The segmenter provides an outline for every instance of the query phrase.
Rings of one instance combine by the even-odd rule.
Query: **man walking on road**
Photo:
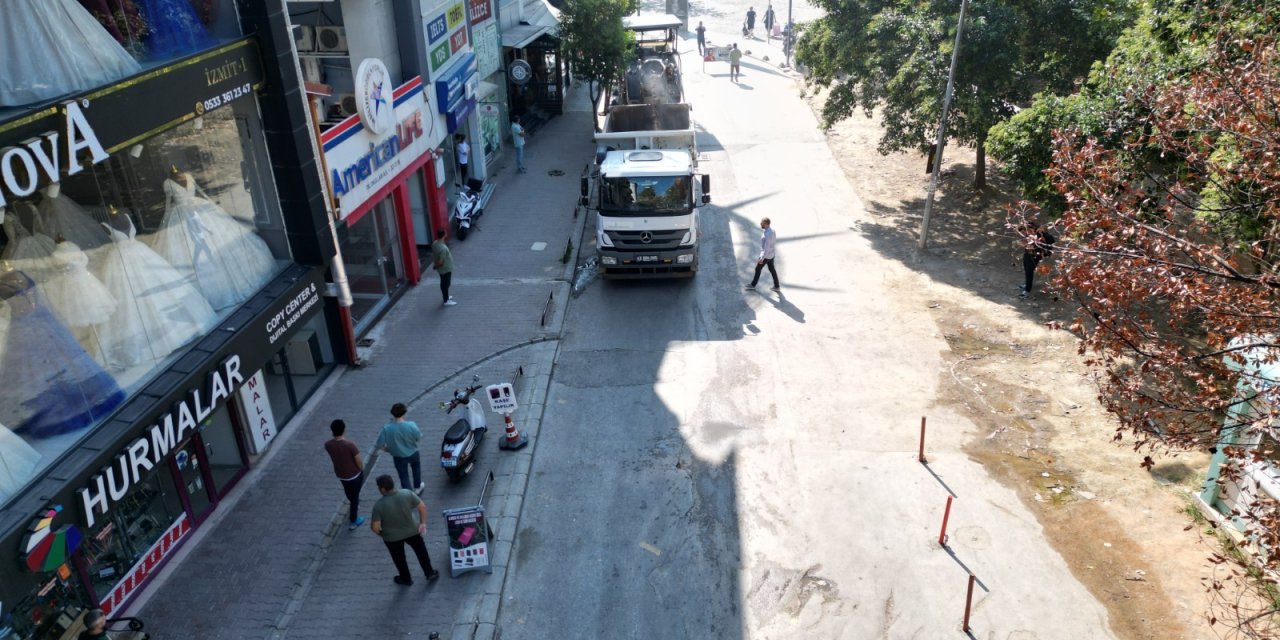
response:
[[[373,506],[371,526],[372,531],[383,539],[399,574],[392,579],[397,584],[408,586],[414,584],[409,572],[405,551],[406,544],[412,548],[427,580],[436,580],[440,574],[432,567],[423,536],[426,531],[426,505],[416,494],[406,489],[396,489],[394,481],[390,475],[384,474],[375,479],[378,489],[382,496]]]
[[[454,264],[451,252],[444,240],[445,236],[445,230],[436,230],[436,240],[432,243],[431,248],[433,259],[433,265],[440,277],[440,286],[444,306],[453,306],[457,304],[453,297],[449,296],[449,291]]]
[[[402,403],[396,403],[391,409],[392,421],[384,426],[374,446],[388,451],[391,455],[402,486],[406,488],[413,487],[418,493],[423,489],[419,446],[422,431],[414,422],[404,420],[408,408]],[[413,484],[409,484],[411,468]]]
[[[745,288],[751,291],[757,285],[763,268],[767,266],[773,281],[772,291],[780,291],[780,285],[774,263],[775,257],[776,235],[772,229],[770,219],[766,217],[761,220],[760,226],[763,230],[761,242],[761,250],[758,256],[753,279]]]
[[[740,61],[743,53],[738,48],[736,43],[734,43],[729,54],[731,82],[737,82],[740,76]]]
[[[706,43],[705,36],[706,28],[700,20],[696,29],[698,50],[700,56],[705,56]]]
[[[355,443],[345,438],[346,423],[340,419],[336,419],[331,422],[332,439],[325,443],[325,448],[331,459],[335,473],[341,482],[349,505],[349,530],[353,531],[366,521],[358,514],[360,492],[364,481],[363,464],[358,447]]]
[[[515,154],[517,173],[526,173],[526,169],[524,163],[524,154],[526,137],[526,133],[518,118],[512,120],[511,129]]]

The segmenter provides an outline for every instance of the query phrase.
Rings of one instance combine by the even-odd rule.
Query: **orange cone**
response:
[[[504,415],[505,425],[505,439],[499,442],[500,449],[507,450],[517,450],[528,444],[527,438],[517,430],[509,414]]]

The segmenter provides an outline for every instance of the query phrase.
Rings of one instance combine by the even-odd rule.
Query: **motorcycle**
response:
[[[465,240],[469,232],[477,226],[478,219],[483,215],[483,210],[480,206],[480,199],[483,186],[483,181],[469,179],[458,194],[453,213],[456,229],[456,234],[459,240]]]
[[[444,434],[441,450],[441,464],[450,479],[455,482],[459,481],[474,469],[479,448],[479,444],[487,430],[487,419],[483,408],[475,393],[481,389],[478,376],[473,376],[472,385],[462,390],[455,389],[453,398],[448,404],[440,403],[447,413],[451,413],[455,408],[465,405],[467,409],[467,417],[458,419]]]

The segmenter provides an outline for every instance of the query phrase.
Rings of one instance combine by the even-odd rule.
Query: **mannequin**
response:
[[[125,395],[113,378],[99,367],[65,327],[50,313],[36,283],[19,270],[0,271],[0,299],[7,300],[11,315],[3,358],[0,362],[0,389],[6,390],[0,398],[0,423],[13,426],[16,433],[35,438],[46,438],[83,429],[103,418],[124,400]]]
[[[77,245],[59,236],[51,258],[55,267],[52,277],[44,284],[43,291],[49,306],[64,325],[70,328],[82,346],[100,363],[106,363],[105,357],[97,337],[95,326],[108,321],[115,312],[117,305],[116,299],[98,279],[87,270],[89,259]]]
[[[0,75],[0,106],[21,106],[45,101],[107,84],[140,71],[140,66],[116,40],[75,0],[8,0],[4,7],[5,19],[0,22],[0,60],[4,61],[5,73]],[[53,46],[59,43],[75,43],[75,46]],[[33,46],[37,42],[49,43],[48,46]]]
[[[214,312],[205,298],[183,275],[161,256],[135,238],[135,228],[129,213],[121,211],[112,216],[103,225],[112,238],[112,245],[105,250],[100,270],[95,274],[118,303],[108,321],[97,326],[97,332],[108,366],[119,371],[129,370],[121,376],[127,386],[173,352],[206,332],[216,320]]]
[[[51,257],[55,244],[52,239],[41,233],[31,233],[24,227],[19,215],[7,215],[3,224],[6,235],[9,239],[9,243],[0,254],[0,259],[8,261],[14,269],[21,270],[38,282],[44,282],[51,275],[54,267]],[[34,221],[38,221],[38,216],[30,203],[18,202],[17,207],[24,209]]]
[[[164,185],[167,198],[166,213],[160,229],[149,241],[156,251],[197,284],[214,308],[220,310],[229,308],[243,301],[255,292],[275,273],[278,268],[269,248],[252,228],[242,223],[215,203],[205,198],[191,175],[172,166],[170,177]]]
[[[40,203],[39,208],[41,225],[36,229],[51,237],[61,236],[74,243],[81,249],[92,254],[95,250],[110,243],[109,237],[95,219],[77,203],[67,196],[61,196],[59,183],[53,183],[44,190],[44,197]]]

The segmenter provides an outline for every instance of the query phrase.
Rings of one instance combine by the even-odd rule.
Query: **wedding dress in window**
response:
[[[36,103],[106,85],[140,71],[140,66],[116,40],[75,0],[6,0],[0,17],[0,106],[17,106]]]
[[[106,364],[106,358],[97,336],[97,326],[107,322],[115,312],[117,305],[116,299],[105,286],[88,270],[89,258],[75,243],[65,240],[56,244],[51,259],[55,266],[53,274],[43,286],[42,290],[49,306],[64,325],[70,328],[82,346],[100,363]]]
[[[34,229],[55,240],[60,236],[74,243],[83,251],[91,253],[96,249],[110,244],[110,238],[98,221],[73,200],[64,195],[48,196],[51,191],[46,189],[46,195],[39,204],[39,225]]]
[[[196,288],[163,257],[135,238],[136,231],[128,214],[121,212],[112,217],[111,223],[102,223],[112,237],[112,244],[104,254],[98,277],[117,302],[117,307],[107,322],[97,325],[97,334],[108,365],[115,370],[137,369],[120,375],[127,386],[173,352],[206,333],[216,319],[213,309]]]
[[[41,457],[39,453],[24,440],[4,426],[0,424],[0,504],[2,504],[21,489],[31,478]]]
[[[54,266],[51,256],[55,246],[54,240],[40,233],[29,233],[16,214],[5,215],[3,226],[8,243],[0,254],[0,259],[9,263],[12,268],[26,273],[37,282],[45,282],[52,273]],[[24,207],[34,215],[34,208],[25,203],[19,203],[18,207]]]
[[[167,196],[166,213],[159,231],[149,241],[157,252],[187,276],[192,277],[215,310],[223,310],[242,302],[264,285],[278,268],[267,244],[248,226],[238,220],[215,203],[198,194],[193,178],[187,173],[165,181],[164,188]]]
[[[36,438],[48,438],[88,427],[104,417],[124,400],[125,395],[114,379],[99,366],[49,310],[36,284],[20,270],[0,271],[0,299],[6,300],[11,312],[4,353],[0,368],[0,424],[11,425],[15,433]]]

